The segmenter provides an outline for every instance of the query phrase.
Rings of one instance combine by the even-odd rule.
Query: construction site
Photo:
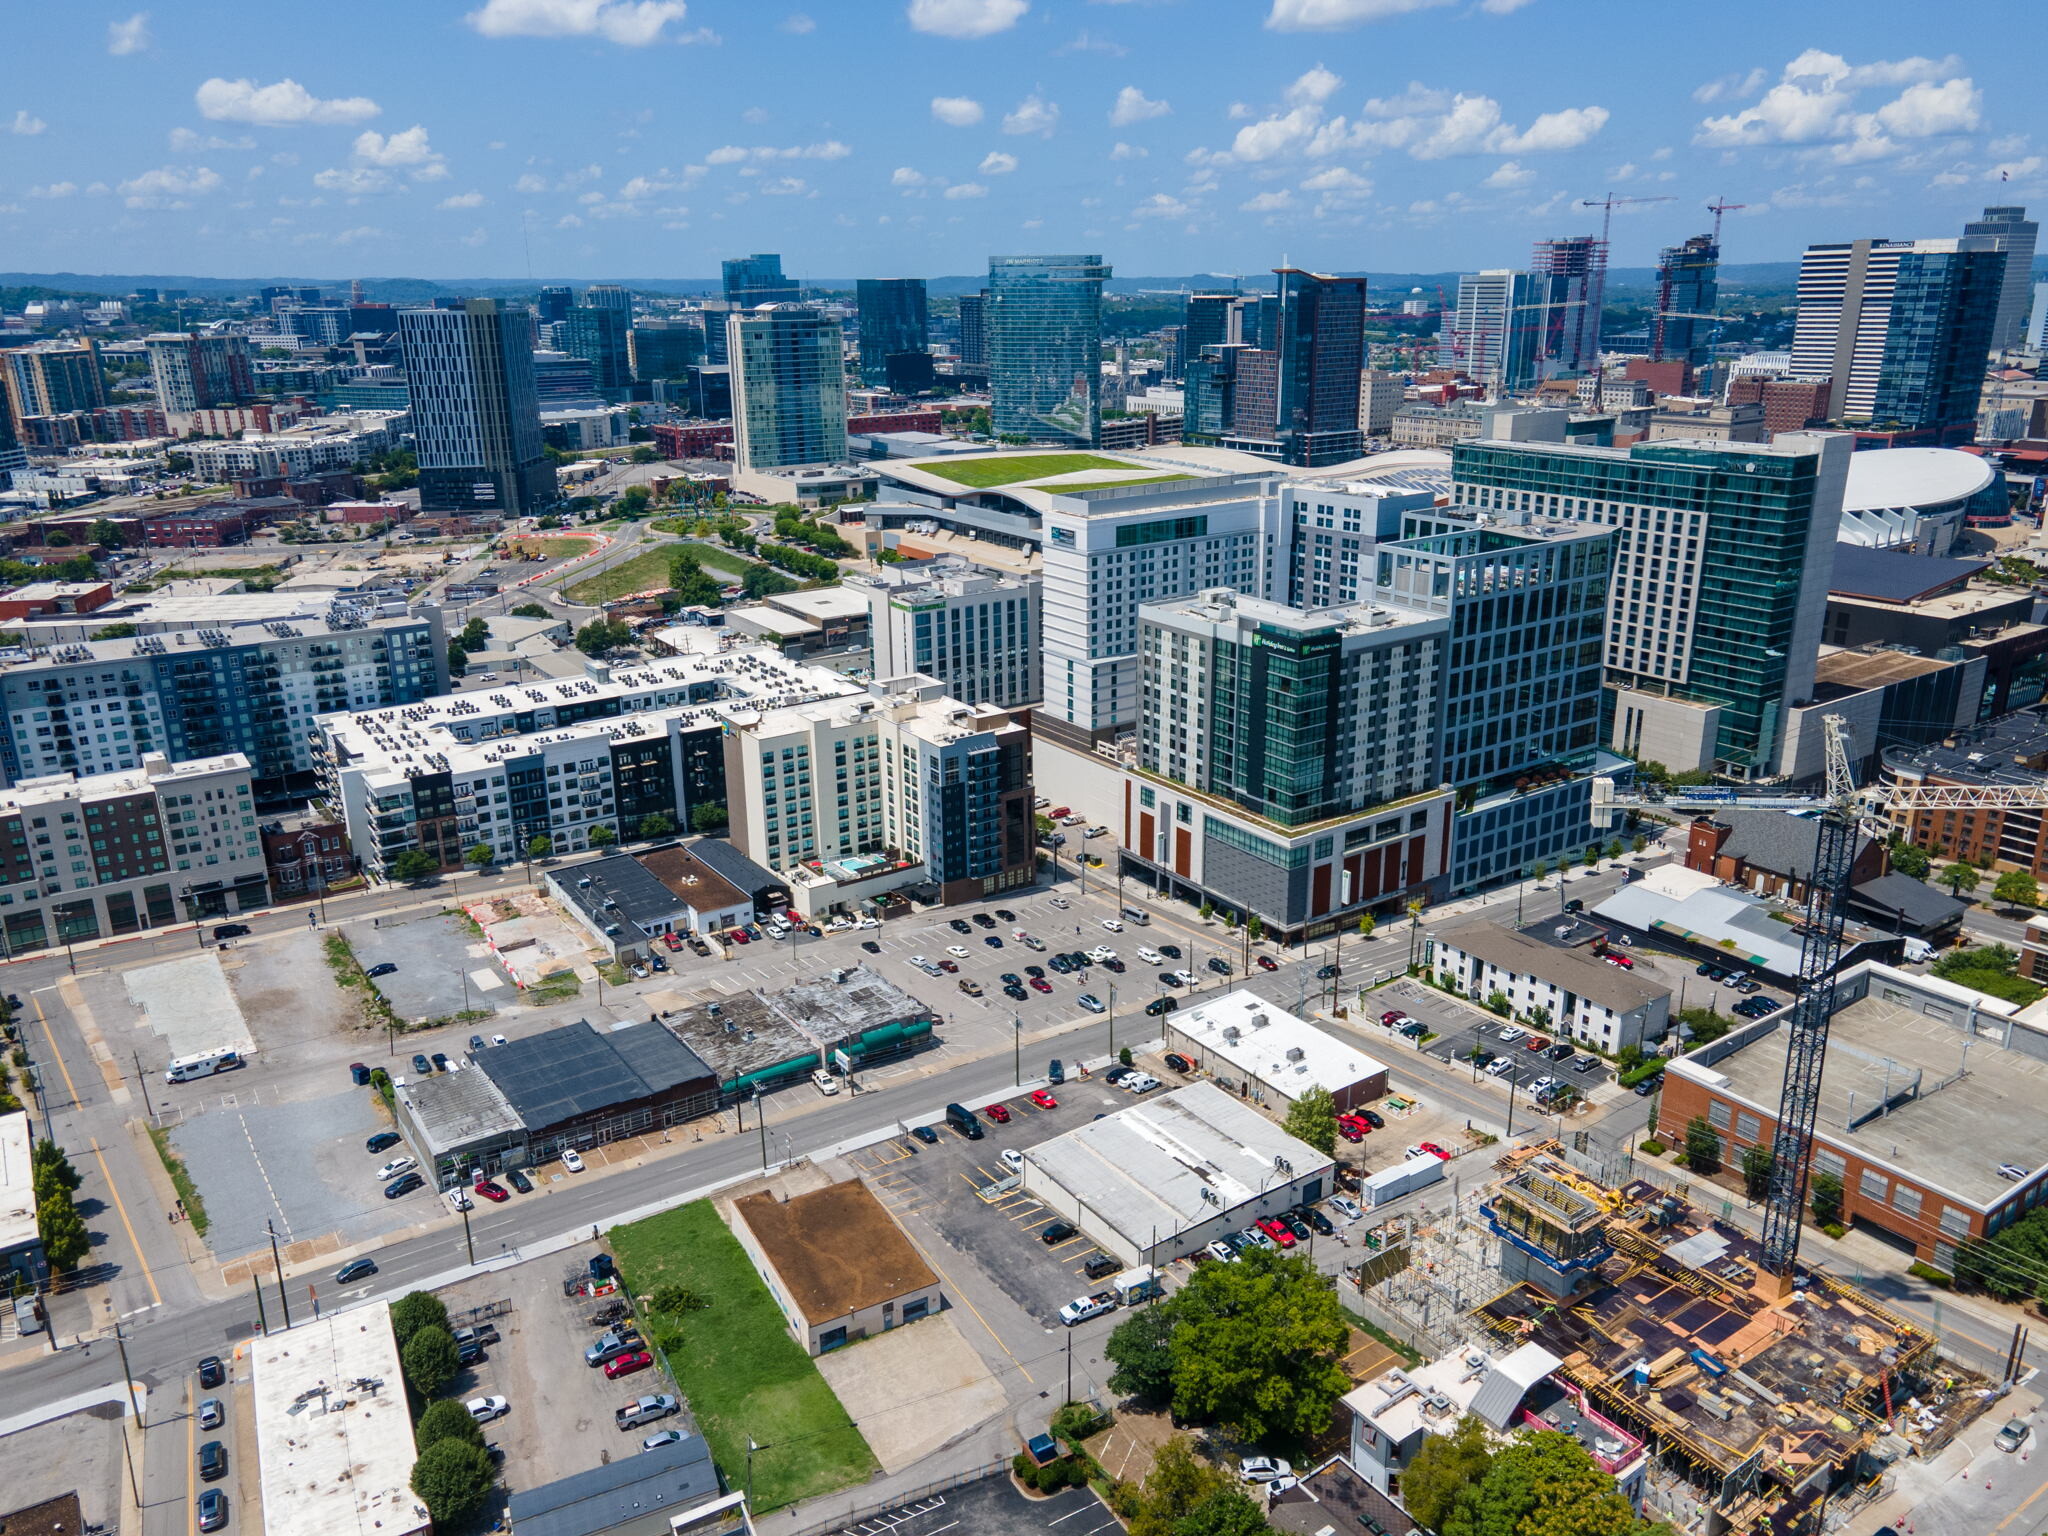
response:
[[[1563,1363],[1555,1374],[1580,1392],[1586,1408],[1644,1442],[1651,1455],[1650,1510],[1682,1529],[1717,1536],[1725,1532],[1804,1536],[1880,1488],[1893,1461],[1934,1455],[1997,1397],[1997,1385],[1938,1355],[1936,1338],[1850,1287],[1802,1266],[1783,1278],[1766,1263],[1758,1240],[1729,1222],[1707,1217],[1679,1189],[1641,1180],[1610,1188],[1577,1166],[1555,1142],[1509,1151],[1480,1184],[1464,1179],[1450,1200],[1382,1231],[1379,1249],[1346,1272],[1370,1312],[1432,1353],[1537,1345]]]

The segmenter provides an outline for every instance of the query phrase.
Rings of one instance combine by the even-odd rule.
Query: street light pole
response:
[[[283,1312],[284,1326],[288,1332],[291,1325],[288,1296],[284,1277],[282,1272],[281,1259],[273,1221],[266,1221],[267,1229],[273,1252],[274,1263],[280,1294],[280,1302]]]
[[[468,1261],[473,1267],[476,1263],[470,1220],[470,1207],[473,1202],[468,1195],[464,1194],[460,1212],[463,1222]]]
[[[1019,1014],[1013,1010],[1013,1085],[1021,1087],[1021,1022]]]
[[[768,1167],[768,1150],[766,1132],[766,1123],[765,1100],[760,1085],[756,1084],[754,1093],[761,1144],[762,1168],[765,1174]]]

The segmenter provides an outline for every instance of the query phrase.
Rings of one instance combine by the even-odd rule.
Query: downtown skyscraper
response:
[[[1252,312],[1260,315],[1266,332],[1258,344],[1236,351],[1229,427],[1220,437],[1223,445],[1297,466],[1329,465],[1358,457],[1362,450],[1358,402],[1364,356],[1363,333],[1367,285],[1364,277],[1331,277],[1286,267],[1276,270],[1276,292],[1269,312],[1263,299]]]
[[[857,279],[856,292],[861,383],[868,388],[912,392],[929,386],[932,376],[929,342],[926,282],[921,278]]]
[[[798,284],[783,274],[780,254],[758,253],[749,256],[725,259],[722,263],[722,291],[726,304],[742,308],[752,308],[762,304],[796,302],[799,297]]]
[[[1102,286],[1112,271],[1099,255],[997,256],[991,259],[985,321],[994,432],[1003,437],[1093,447],[1099,442]]]
[[[810,306],[776,303],[727,316],[736,463],[746,470],[843,462],[847,455],[846,416],[842,333],[839,324]]]
[[[2038,223],[2026,219],[2024,206],[1986,206],[1981,218],[1964,224],[1965,238],[1989,243],[1990,247],[2005,253],[2007,260],[1991,341],[1993,350],[2021,347],[2032,298],[2033,285],[2032,268],[2038,233]]]
[[[554,504],[558,494],[554,470],[544,457],[526,313],[509,311],[494,299],[465,299],[446,307],[400,311],[399,321],[420,474],[420,505],[423,512],[488,512],[510,517],[529,515]]]

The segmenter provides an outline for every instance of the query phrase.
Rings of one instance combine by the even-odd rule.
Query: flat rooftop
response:
[[[1088,1202],[1090,1209],[1136,1240],[1154,1231],[1168,1235],[1257,1198],[1280,1161],[1290,1166],[1295,1179],[1332,1167],[1331,1159],[1288,1134],[1257,1110],[1207,1081],[1145,1099],[1028,1149],[1025,1160]]]
[[[507,1507],[510,1526],[521,1536],[584,1536],[609,1530],[654,1511],[665,1512],[671,1521],[727,1496],[736,1501],[744,1495],[722,1496],[720,1480],[707,1445],[701,1436],[692,1434],[682,1440],[623,1457],[546,1484],[513,1492]]]
[[[1668,991],[1622,969],[1577,950],[1547,943],[1496,923],[1481,921],[1466,924],[1434,935],[1438,942],[1448,944],[1495,966],[1552,982],[1615,1012],[1626,1013],[1648,1005]]]
[[[396,1075],[409,1078],[402,1086],[394,1083],[394,1095],[406,1105],[413,1124],[418,1127],[427,1145],[416,1150],[431,1158],[498,1137],[517,1135],[525,1129],[523,1119],[488,1075],[465,1064],[462,1070],[416,1078],[404,1072]]]
[[[1847,694],[1890,685],[1945,670],[1953,664],[1930,657],[1889,650],[1863,651],[1839,649],[1822,651],[1816,664],[1815,697],[1822,703]]]
[[[1817,1134],[1871,1162],[1895,1167],[1916,1184],[1938,1188],[1982,1209],[1996,1205],[2014,1192],[2014,1185],[1996,1171],[2009,1162],[2032,1171],[2048,1166],[2048,1061],[2003,1047],[1996,1032],[1970,1036],[1915,1009],[1867,995],[1835,1013],[1829,1030],[1817,1123]],[[1785,1066],[1788,1032],[1774,1027],[1749,1044],[1706,1065],[1680,1057],[1666,1069],[1776,1115]],[[1951,1082],[1968,1054],[1967,1075]],[[1890,1094],[1891,1112],[1877,1114]]]
[[[723,911],[738,906],[751,906],[752,896],[736,887],[688,848],[676,845],[658,848],[636,855],[637,862],[678,900],[698,912]]]
[[[712,1075],[709,1066],[676,1035],[651,1022],[600,1032],[583,1019],[574,1023],[495,1046],[476,1055],[472,1069],[493,1081],[524,1125],[536,1132],[616,1108],[632,1105]]]
[[[408,1485],[416,1452],[407,1396],[387,1307],[375,1304],[302,1322],[279,1334],[254,1336],[246,1343],[251,1363],[265,1528],[294,1536],[402,1536],[431,1530],[430,1518]]]
[[[815,1326],[938,1284],[937,1277],[918,1250],[861,1179],[850,1179],[786,1199],[768,1190],[736,1200],[732,1209],[744,1221],[798,1309]]]
[[[1168,1015],[1164,1025],[1246,1074],[1277,1086],[1291,1098],[1317,1084],[1334,1092],[1385,1073],[1386,1065],[1248,990],[1238,990]]]
[[[1479,1350],[1462,1350],[1410,1369],[1392,1369],[1346,1394],[1342,1401],[1352,1412],[1372,1423],[1393,1441],[1403,1441],[1420,1429],[1447,1434],[1468,1411],[1476,1414],[1496,1431],[1506,1431],[1528,1389],[1564,1363],[1539,1345],[1526,1344],[1498,1358]]]
[[[614,852],[597,859],[550,871],[550,881],[565,899],[603,927],[622,918],[627,922],[645,925],[668,921],[683,902],[668,886],[631,854]]]
[[[821,1043],[800,1027],[796,1020],[755,993],[746,992],[694,1002],[680,1012],[672,1012],[665,1025],[707,1063],[722,1083],[728,1083],[807,1054],[821,1059]]]
[[[32,1140],[28,1112],[22,1110],[0,1115],[0,1253],[14,1252],[34,1242],[38,1234],[31,1162]]]

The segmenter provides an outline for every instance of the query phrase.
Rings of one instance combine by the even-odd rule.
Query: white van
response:
[[[165,1076],[166,1082],[174,1084],[211,1076],[216,1073],[240,1068],[246,1064],[238,1051],[224,1049],[173,1059],[169,1064]]]

